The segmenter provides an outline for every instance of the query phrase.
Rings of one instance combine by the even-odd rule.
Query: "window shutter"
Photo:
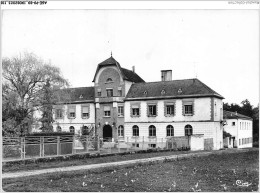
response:
[[[89,113],[89,108],[87,106],[83,106],[85,107],[82,107],[82,113]]]
[[[69,113],[75,113],[75,109],[73,108],[69,108]]]
[[[89,110],[89,106],[81,106],[81,118],[83,118],[83,113],[88,113],[88,116],[87,119],[90,115]],[[86,118],[85,116],[84,118]]]
[[[69,106],[66,112],[67,114],[67,118],[69,119],[70,118],[69,115],[69,108],[70,108]]]
[[[141,113],[140,104],[131,104],[130,112],[130,116],[133,117],[133,110],[131,109],[135,108],[138,108],[139,110],[139,116],[141,116]]]
[[[70,118],[70,113],[75,113],[75,118],[76,116],[76,106],[68,106],[67,115],[68,118]]]
[[[137,105],[132,105],[132,108],[139,108],[139,106]]]
[[[63,106],[61,107],[62,119],[64,119],[65,109],[65,107]]]
[[[56,120],[58,116],[57,113],[57,109],[54,109],[55,118]]]
[[[194,101],[192,103],[192,115],[196,114],[195,113],[195,110]]]
[[[110,106],[104,106],[104,111],[110,111]]]

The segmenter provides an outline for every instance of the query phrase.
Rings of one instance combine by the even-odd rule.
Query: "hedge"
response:
[[[63,136],[67,135],[66,136],[70,135],[74,135],[74,133],[72,132],[39,132],[35,133],[32,133],[24,135],[19,136],[22,137],[32,137],[36,136],[34,137],[41,136]]]

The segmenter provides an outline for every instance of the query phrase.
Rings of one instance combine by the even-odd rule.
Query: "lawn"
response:
[[[40,175],[36,177],[26,177],[14,179],[3,179],[3,190],[8,191],[51,191],[89,192],[95,192],[99,191],[110,192],[135,191],[142,192],[147,191],[151,192],[176,191],[218,191],[223,192],[240,191],[245,192],[258,191],[259,173],[259,151],[244,152],[229,154],[213,154],[208,156],[182,160],[165,162],[160,164],[156,163],[144,165],[139,165],[128,167],[98,169],[90,171],[78,171]],[[241,181],[242,187],[236,184],[237,179]]]

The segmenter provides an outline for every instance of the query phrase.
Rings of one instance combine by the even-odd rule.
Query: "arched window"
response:
[[[139,127],[136,125],[135,125],[132,127],[133,131],[133,136],[139,136]]]
[[[82,129],[82,133],[81,131],[82,135],[88,135],[88,127],[87,126],[83,126]]]
[[[72,126],[70,126],[69,129],[71,133],[75,133],[75,128]]]
[[[152,135],[153,137],[156,136],[156,127],[154,125],[150,125],[149,128],[149,134],[150,138]]]
[[[107,78],[106,82],[112,82],[112,79],[111,78]]]
[[[61,132],[62,130],[60,126],[57,126],[56,129],[57,132]]]
[[[124,137],[124,128],[121,124],[118,128],[118,137]]]
[[[186,125],[185,128],[185,136],[189,136],[193,134],[193,129],[191,125]]]
[[[169,125],[166,127],[166,131],[167,135],[165,136],[174,136],[174,129],[172,125]]]

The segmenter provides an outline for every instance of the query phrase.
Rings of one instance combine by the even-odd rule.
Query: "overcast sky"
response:
[[[136,72],[147,82],[160,81],[160,71],[168,69],[173,70],[173,80],[194,78],[196,77],[225,98],[224,102],[240,104],[242,100],[247,99],[255,106],[259,103],[259,10],[254,10],[4,10],[2,20],[2,56],[10,57],[26,51],[32,52],[60,68],[65,78],[69,80],[72,87],[94,86],[92,82],[97,64],[110,57],[111,50],[114,57],[122,67],[129,69],[135,66]]]

